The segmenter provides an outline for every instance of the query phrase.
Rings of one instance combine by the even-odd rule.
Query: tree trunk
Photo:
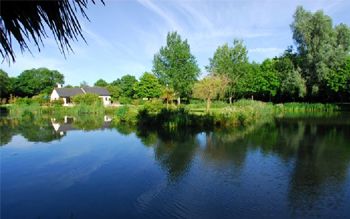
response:
[[[233,97],[231,95],[229,98],[229,104],[232,104],[232,101]]]
[[[179,105],[181,104],[181,100],[179,96],[177,99],[178,106]]]
[[[166,107],[168,110],[169,101],[168,97],[166,100]]]
[[[210,105],[210,101],[211,101],[209,97],[207,100],[206,112],[209,113]]]

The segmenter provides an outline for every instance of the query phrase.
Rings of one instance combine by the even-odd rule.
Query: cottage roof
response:
[[[110,96],[110,94],[106,88],[98,87],[85,87],[81,88],[55,88],[55,89],[60,97],[71,97],[76,95],[81,94],[87,93],[96,94],[100,96]]]
[[[110,96],[110,94],[106,88],[100,87],[85,87],[81,88],[83,89],[85,93],[89,93],[96,94],[100,96]]]
[[[71,97],[75,95],[82,94],[84,93],[81,88],[55,88],[56,91],[60,97]]]

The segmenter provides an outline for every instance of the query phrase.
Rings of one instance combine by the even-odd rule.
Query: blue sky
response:
[[[139,77],[146,71],[151,71],[153,55],[165,44],[167,31],[178,31],[182,37],[187,39],[202,71],[205,75],[205,67],[217,47],[227,42],[231,43],[234,38],[243,39],[249,51],[249,60],[260,62],[266,58],[281,54],[288,45],[293,45],[292,34],[289,26],[292,21],[292,17],[297,5],[302,5],[305,9],[313,11],[321,9],[333,19],[334,24],[345,23],[350,26],[350,0],[319,1],[315,0],[301,1],[278,0],[266,1],[261,0],[251,1],[244,0],[222,1],[154,1],[150,0],[128,1],[111,1],[105,0],[105,7],[101,4],[92,5],[88,8],[87,13],[91,21],[82,20],[83,32],[88,44],[81,41],[72,43],[74,53],[68,54],[65,58],[59,51],[55,41],[51,38],[44,40],[45,47],[39,53],[35,47],[31,48],[33,54],[27,53],[22,54],[16,46],[17,58],[16,63],[9,65],[5,62],[1,63],[1,68],[8,72],[10,76],[16,76],[26,69],[44,67],[58,70],[65,75],[66,84],[78,85],[83,81],[87,81],[91,86],[97,79],[102,78],[110,82],[126,74],[130,74]]]

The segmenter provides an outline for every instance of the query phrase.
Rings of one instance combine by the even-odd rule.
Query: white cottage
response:
[[[111,98],[109,93],[107,89],[102,87],[91,87],[71,88],[64,88],[58,87],[53,90],[51,94],[50,99],[51,101],[56,100],[62,98],[64,102],[63,105],[66,106],[71,106],[73,105],[72,101],[72,97],[79,94],[83,94],[87,93],[96,94],[102,99],[103,105],[107,106],[111,104]]]

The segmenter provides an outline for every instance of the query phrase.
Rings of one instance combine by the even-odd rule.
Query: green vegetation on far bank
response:
[[[71,107],[63,107],[59,105],[41,106],[37,103],[27,104],[21,102],[6,106],[10,117],[19,117],[28,114],[33,116],[46,115],[54,117],[61,117],[65,115],[76,116],[94,116],[109,115],[114,123],[120,123],[136,125],[141,127],[170,128],[186,127],[201,128],[224,127],[245,126],[266,120],[272,119],[276,116],[280,116],[289,113],[303,113],[334,112],[340,109],[338,106],[333,104],[297,103],[276,104],[252,100],[242,99],[232,104],[221,102],[213,102],[210,110],[208,113],[205,101],[199,101],[178,107],[173,104],[167,107],[162,101],[153,100],[139,105],[125,105],[118,107],[103,107],[102,105],[81,103]]]

